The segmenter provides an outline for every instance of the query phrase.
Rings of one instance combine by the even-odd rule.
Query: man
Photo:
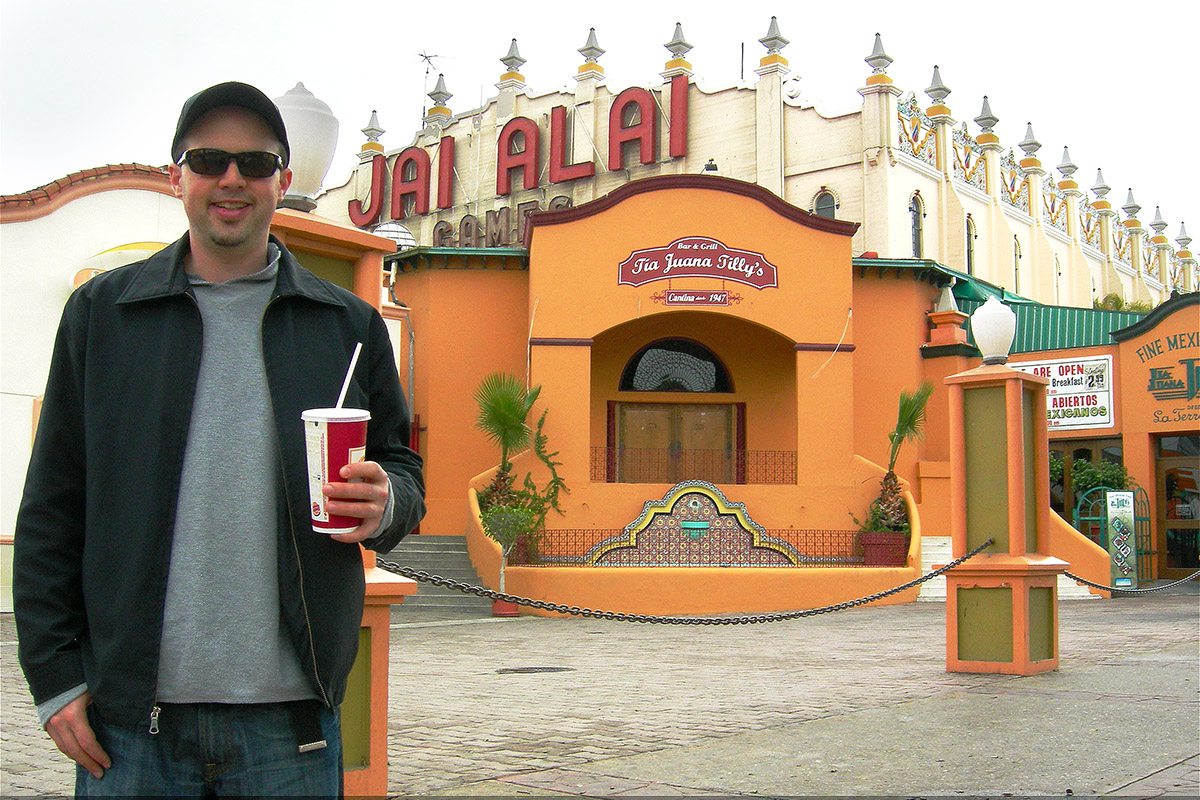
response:
[[[424,511],[420,458],[408,446],[408,417],[384,323],[367,302],[308,273],[268,231],[275,209],[291,182],[287,134],[279,111],[263,93],[245,84],[227,82],[202,91],[185,102],[172,146],[171,185],[183,203],[190,228],[183,238],[149,259],[95,277],[68,299],[59,330],[15,536],[14,595],[20,659],[47,731],[61,751],[76,761],[79,796],[208,795],[338,795],[342,772],[337,711],[355,655],[364,591],[359,543],[385,552],[418,523]],[[342,468],[348,482],[326,484],[327,511],[363,520],[351,534],[323,535],[311,529],[302,410],[333,405],[357,342],[364,346],[345,405],[369,409],[367,460]]]

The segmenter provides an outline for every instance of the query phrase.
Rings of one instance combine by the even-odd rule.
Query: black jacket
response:
[[[94,277],[69,298],[61,320],[15,533],[13,593],[21,663],[38,704],[85,681],[101,715],[117,723],[147,722],[154,701],[165,596],[179,484],[201,354],[202,320],[181,264],[189,243],[186,236],[149,259]],[[282,621],[319,696],[330,706],[340,704],[356,650],[365,588],[360,550],[311,531],[305,444],[300,418],[303,409],[334,405],[356,341],[364,346],[344,405],[370,409],[366,458],[380,463],[390,477],[395,510],[390,528],[367,545],[385,552],[416,526],[424,512],[421,458],[408,447],[409,419],[384,321],[374,309],[351,293],[313,276],[275,240],[281,251],[277,285],[263,317],[263,349],[282,464],[278,569]]]

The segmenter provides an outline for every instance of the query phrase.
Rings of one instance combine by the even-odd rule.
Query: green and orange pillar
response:
[[[1070,565],[1049,555],[1049,471],[1046,411],[1048,379],[1003,367],[1012,336],[1010,332],[1000,355],[990,355],[981,342],[985,365],[948,377],[951,457],[951,533],[954,558],[959,558],[992,538],[992,546],[947,573],[947,671],[955,672],[996,673],[1030,675],[1058,669],[1057,577]]]

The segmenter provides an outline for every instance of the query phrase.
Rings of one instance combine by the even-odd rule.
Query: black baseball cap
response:
[[[212,109],[224,106],[237,106],[248,110],[263,119],[283,147],[282,160],[285,168],[290,161],[290,150],[285,126],[281,113],[273,101],[257,88],[241,82],[225,82],[208,88],[190,97],[183,105],[171,147],[172,163],[178,163],[184,151],[183,140],[186,134],[199,118]]]

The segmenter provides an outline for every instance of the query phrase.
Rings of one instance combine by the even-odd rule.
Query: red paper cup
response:
[[[347,408],[306,409],[302,414],[306,443],[309,478],[311,519],[314,531],[326,534],[350,533],[361,525],[362,518],[328,514],[322,485],[332,482],[345,482],[340,473],[342,466],[365,460],[367,424],[371,414],[366,410]]]

